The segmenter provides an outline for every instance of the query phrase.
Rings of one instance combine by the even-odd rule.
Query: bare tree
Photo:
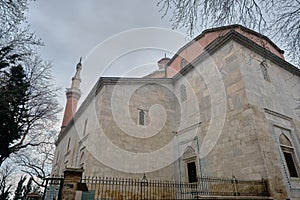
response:
[[[13,45],[15,50],[19,52],[27,53],[32,51],[32,47],[38,45],[42,44],[40,40],[36,37],[34,33],[30,32],[29,27],[26,23],[26,18],[25,14],[28,9],[28,5],[30,0],[2,0],[0,3],[0,22],[1,26],[0,33],[0,49],[7,46]]]
[[[4,165],[0,170],[0,199],[3,200],[9,199],[9,197],[11,193],[11,191],[10,191],[12,186],[11,183],[11,175],[14,169],[8,165]]]
[[[4,98],[0,102],[0,115],[11,117],[15,120],[11,123],[12,120],[8,120],[4,116],[0,119],[3,125],[3,129],[0,134],[3,140],[0,146],[0,167],[3,162],[6,159],[12,154],[16,154],[21,150],[30,147],[42,147],[42,145],[52,145],[54,141],[49,141],[49,131],[55,126],[56,120],[56,115],[60,110],[58,106],[58,102],[56,100],[57,90],[54,86],[53,81],[50,74],[51,64],[43,62],[39,57],[35,56],[23,62],[25,74],[25,80],[29,84],[25,91],[23,91],[21,99],[16,102],[23,102],[17,105],[17,110],[9,106],[5,106],[6,104],[11,105],[13,104],[9,102],[15,100],[15,93],[6,96],[7,90],[14,90],[2,86],[11,83],[3,78],[4,82],[1,81],[0,95]],[[7,123],[11,126],[6,126]],[[8,115],[7,113],[12,113]]]
[[[55,136],[53,129],[56,124],[56,115],[60,110],[56,101],[57,89],[54,84],[51,74],[51,63],[43,61],[36,52],[36,48],[44,44],[30,31],[29,26],[26,22],[25,12],[28,10],[28,5],[31,0],[4,0],[0,2],[0,109],[0,164],[1,176],[0,180],[1,186],[1,199],[8,198],[11,186],[8,180],[14,173],[25,172],[30,175],[30,179],[39,185],[43,185],[42,180],[50,170]],[[16,170],[4,173],[8,163],[18,164]]]
[[[27,11],[30,0],[2,0],[0,4],[0,77],[0,141],[0,166],[9,157],[29,147],[36,147],[49,144],[47,137],[47,130],[51,130],[56,122],[56,115],[60,110],[56,101],[57,89],[54,85],[51,75],[51,63],[43,61],[36,52],[36,48],[42,45],[41,41],[37,39],[34,33],[30,32],[29,27],[26,22],[25,12]]]
[[[23,199],[24,185],[25,180],[26,182],[27,177],[25,176],[21,176],[19,182],[18,181],[16,189],[14,193],[14,197],[13,200],[16,200]]]
[[[42,144],[37,148],[30,148],[25,151],[23,151],[17,155],[16,155],[14,159],[17,164],[21,167],[21,171],[27,174],[31,177],[33,182],[39,187],[45,187],[45,178],[48,177],[51,172],[51,168],[53,157],[54,159],[55,139],[56,131],[54,130],[50,130],[44,135],[44,139],[48,141],[47,143]]]
[[[185,0],[159,0],[158,5],[164,17],[171,12],[171,20],[173,29],[186,28],[189,35],[193,36],[196,31],[212,27],[233,24],[237,23],[253,29],[263,34],[267,34],[277,41],[278,39],[288,52],[288,56],[293,59],[296,64],[300,65],[300,60],[299,56],[300,50],[300,1],[298,0],[285,1],[277,0],[270,0],[268,1],[262,0]]]

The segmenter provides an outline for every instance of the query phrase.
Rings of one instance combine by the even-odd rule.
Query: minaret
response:
[[[81,80],[80,76],[80,72],[82,68],[81,61],[81,57],[80,60],[76,67],[76,72],[72,80],[71,88],[67,88],[66,90],[66,94],[67,100],[64,115],[61,128],[61,132],[63,131],[70,121],[74,115],[76,111],[77,107],[78,100],[80,99],[81,95],[80,86]]]

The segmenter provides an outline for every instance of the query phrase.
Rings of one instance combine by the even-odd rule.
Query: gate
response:
[[[62,193],[63,181],[64,180],[63,178],[53,177],[51,178],[46,178],[46,186],[44,191],[43,200],[61,200]]]

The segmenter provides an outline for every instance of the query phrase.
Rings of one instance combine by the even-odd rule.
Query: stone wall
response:
[[[172,79],[121,79],[116,82],[113,78],[96,86],[89,98],[91,99],[76,116],[74,124],[68,127],[58,143],[53,166],[53,172],[61,174],[65,167],[85,167],[85,175],[92,176],[101,176],[141,178],[144,172],[151,179],[157,179],[187,181],[187,175],[186,162],[196,161],[197,175],[221,176],[230,177],[234,174],[238,179],[257,180],[264,178],[269,179],[271,195],[276,199],[283,199],[287,197],[299,197],[291,188],[300,188],[299,181],[291,180],[286,170],[286,165],[282,157],[274,125],[287,130],[294,146],[297,163],[299,163],[299,111],[295,110],[297,104],[296,97],[300,97],[299,84],[299,78],[266,59],[234,41],[230,41],[222,46],[219,50],[209,56],[203,57],[193,63],[193,67],[176,76]],[[267,63],[270,81],[264,80],[259,67],[262,62]],[[145,110],[145,125],[139,125],[139,110]],[[185,87],[185,95],[181,92]]]

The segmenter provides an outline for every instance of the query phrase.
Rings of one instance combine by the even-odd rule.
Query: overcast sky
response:
[[[132,68],[139,68],[143,67],[149,71],[152,71],[156,69],[155,63],[167,53],[169,57],[173,55],[174,51],[184,44],[187,40],[182,33],[168,37],[164,30],[142,29],[146,27],[157,27],[170,29],[171,25],[168,17],[161,19],[162,14],[156,5],[158,0],[116,0],[112,1],[106,0],[88,0],[84,1],[74,0],[38,0],[31,3],[28,14],[28,21],[36,35],[42,39],[45,45],[39,50],[41,55],[44,59],[53,61],[53,75],[57,86],[62,88],[59,98],[60,103],[63,107],[65,103],[65,88],[70,87],[71,79],[75,72],[75,67],[82,55],[83,61],[82,82],[83,86],[82,90],[83,94],[82,101],[100,76],[104,74],[108,76],[121,76],[128,73],[132,75]],[[112,44],[112,41],[119,41],[123,39],[128,42],[133,42],[142,35],[144,35],[143,42],[147,41],[152,44],[155,37],[157,42],[163,42],[167,39],[172,40],[175,45],[160,49],[159,45],[149,46],[144,46],[140,44],[133,44],[129,52],[123,52],[118,56],[119,52],[114,52],[112,60],[103,62],[103,57],[99,56],[106,52],[102,49],[108,46],[110,47],[119,48],[119,44]],[[109,69],[98,69],[99,65],[110,65]],[[97,57],[90,66],[87,64],[91,57]],[[132,66],[129,64],[132,59]],[[130,36],[126,35],[129,31]],[[62,112],[59,117],[62,118]],[[141,46],[146,48],[139,48]]]

